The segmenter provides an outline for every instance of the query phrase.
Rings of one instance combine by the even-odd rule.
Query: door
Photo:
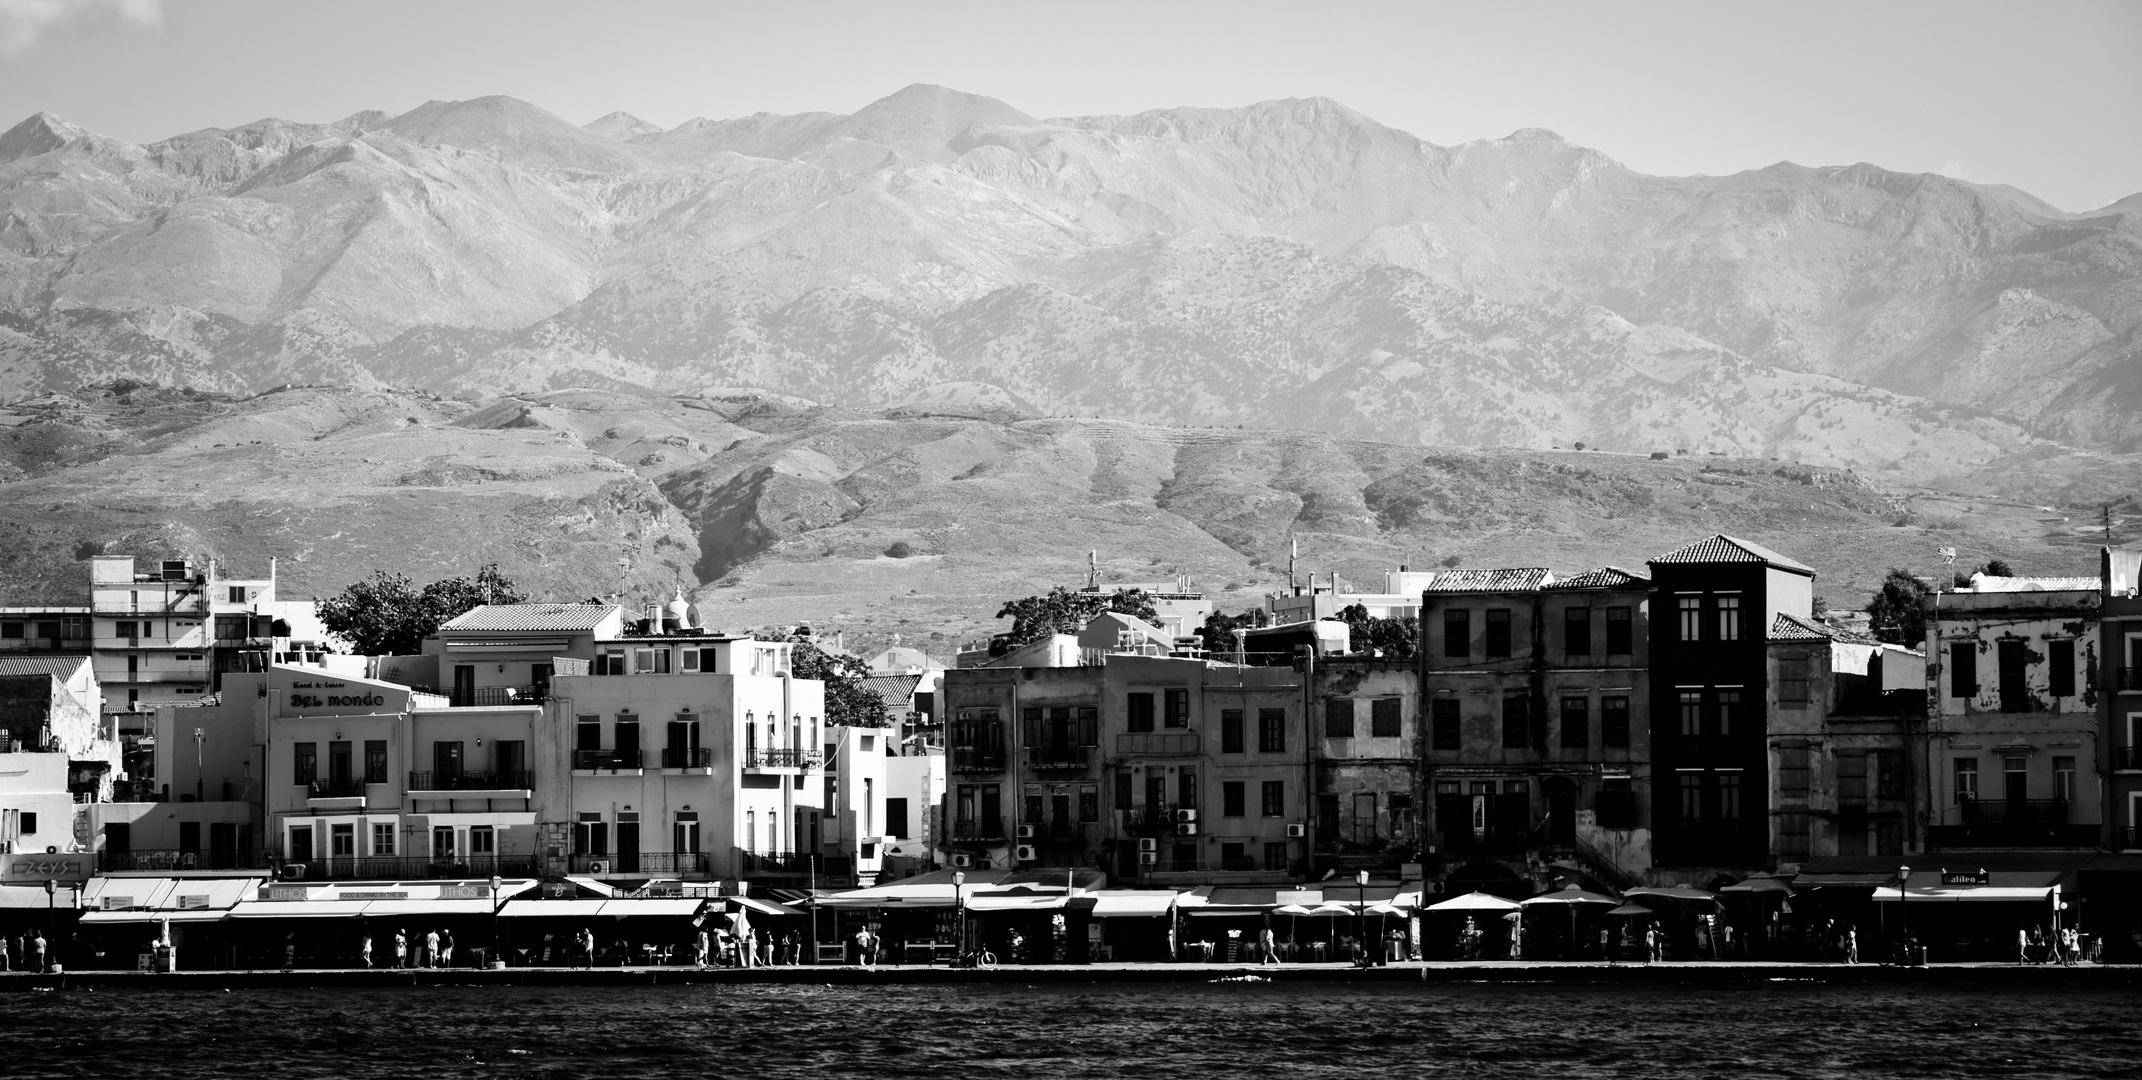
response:
[[[1354,794],[1351,826],[1349,840],[1360,845],[1371,845],[1377,839],[1376,818],[1377,796],[1372,792]]]
[[[2031,700],[2027,689],[2025,676],[2028,659],[2027,643],[2021,640],[2007,639],[1998,642],[1997,658],[2001,711],[2006,712],[2022,712],[2030,710]]]
[[[455,830],[450,826],[434,826],[432,830],[431,859],[436,864],[450,864],[456,860]]]
[[[2028,805],[2028,759],[2024,757],[2004,758],[2003,797],[2006,802],[2009,821],[2026,820]]]
[[[209,865],[211,869],[232,869],[238,866],[240,861],[237,840],[237,825],[233,823],[212,823],[210,827],[210,850]]]
[[[433,784],[438,789],[450,789],[456,786],[464,770],[463,745],[460,741],[434,741],[434,771]]]
[[[453,672],[453,684],[451,704],[457,707],[466,707],[474,704],[475,690],[475,669],[473,665],[455,665]]]
[[[354,792],[354,766],[352,744],[347,741],[330,742],[330,791],[338,796]]]
[[[200,822],[181,822],[179,829],[179,845],[180,857],[179,868],[184,869],[194,869],[198,866],[200,847]]]
[[[500,740],[493,744],[494,763],[498,776],[495,782],[500,788],[525,789],[531,786],[527,776],[526,743],[521,740]]]
[[[288,833],[287,862],[301,864],[310,862],[313,854],[312,829],[310,825],[292,827]]]
[[[1051,794],[1051,812],[1050,816],[1051,836],[1058,840],[1075,838],[1076,832],[1071,796],[1068,792]]]
[[[330,840],[329,861],[331,872],[338,870],[345,871],[354,870],[355,851],[355,825],[351,824],[333,824],[330,828]]]
[[[639,837],[639,823],[635,818],[627,821],[622,814],[617,824],[616,871],[620,873],[638,873],[640,848]]]
[[[695,811],[680,811],[674,816],[672,848],[676,862],[676,870],[679,874],[696,872],[699,868],[696,856],[699,849],[699,822]]]
[[[554,666],[550,664],[531,664],[531,687],[535,701],[542,702],[548,700]]]
[[[1548,844],[1559,846],[1573,846],[1576,838],[1575,825],[1577,794],[1575,782],[1566,777],[1551,777],[1545,781],[1548,817]]]
[[[106,824],[104,828],[105,840],[105,854],[108,862],[104,869],[108,871],[112,870],[131,869],[131,824],[116,822]]]

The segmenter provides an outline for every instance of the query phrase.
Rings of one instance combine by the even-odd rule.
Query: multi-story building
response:
[[[867,886],[876,884],[884,862],[886,846],[905,835],[891,831],[888,808],[890,745],[898,733],[893,726],[873,727],[827,725],[825,729],[821,843],[825,882],[837,886]]]
[[[1341,610],[1359,605],[1373,618],[1399,618],[1419,616],[1421,592],[1435,576],[1435,571],[1411,571],[1409,566],[1401,564],[1397,569],[1385,571],[1382,591],[1373,593],[1342,591],[1342,583],[1335,572],[1329,575],[1325,584],[1319,584],[1312,573],[1305,585],[1293,585],[1287,592],[1267,594],[1265,608],[1275,623],[1291,623],[1336,618]]]
[[[1169,885],[1286,880],[1306,870],[1310,742],[1304,735],[1303,676],[1284,668],[1253,668],[1183,657],[1087,653],[1092,663],[1018,668],[955,669],[945,675],[949,769],[942,836],[954,867],[1080,866],[1106,869],[1123,878]]]
[[[1424,785],[1433,795],[1430,845],[1448,892],[1524,877],[1539,884],[1570,870],[1616,885],[1634,884],[1651,867],[1651,817],[1640,799],[1652,777],[1649,733],[1643,720],[1650,702],[1647,579],[1609,566],[1557,581],[1546,568],[1458,569],[1438,572],[1422,591],[1420,684],[1425,715]]]
[[[792,676],[792,644],[709,635],[684,611],[670,619],[645,620],[592,640],[593,664],[558,658],[545,697],[546,723],[536,756],[545,875],[748,879],[768,883],[805,883],[823,867],[824,683]]]
[[[1313,665],[1314,736],[1315,805],[1314,870],[1337,869],[1347,879],[1364,868],[1386,877],[1422,860],[1418,788],[1421,760],[1421,676],[1415,661],[1361,656],[1318,656]]]
[[[1814,569],[1752,542],[1719,534],[1651,559],[1654,628],[1651,634],[1651,750],[1654,762],[1653,862],[1685,881],[1706,885],[1719,872],[1743,873],[1769,864],[1768,747],[1764,704],[1770,692],[1767,631],[1781,614],[1812,620]]]
[[[1966,587],[1936,592],[1926,600],[1928,741],[1927,843],[1930,849],[2093,849],[2102,841],[2099,702],[2092,675],[2098,671],[2104,586],[2099,578],[1992,577],[1980,574]]]
[[[1781,613],[1770,626],[1766,733],[1769,749],[1770,846],[1779,872],[1792,874],[1811,859],[1903,855],[1920,849],[1914,812],[1924,788],[1923,763],[1918,752],[1925,714],[1924,655],[1815,621]]]
[[[2099,740],[2105,757],[2107,846],[2116,851],[2142,851],[2142,548],[2115,549],[2101,548],[2101,642],[2098,669],[2099,700],[2106,720]]]
[[[540,703],[546,699],[560,658],[600,663],[606,675],[640,671],[635,662],[644,658],[652,669],[654,651],[636,657],[622,641],[627,613],[614,604],[533,604],[482,605],[445,622],[434,636],[425,641],[423,656],[382,659],[381,676],[444,694],[457,706]],[[666,617],[673,628],[678,620],[659,606],[654,613],[657,631]],[[607,651],[598,651],[597,641],[611,642]]]

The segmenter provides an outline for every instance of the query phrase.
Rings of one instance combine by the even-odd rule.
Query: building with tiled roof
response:
[[[1813,568],[1755,543],[1723,534],[1717,534],[1649,560],[1652,565],[1669,564],[1761,563],[1769,566],[1813,576],[1817,573]]]
[[[1969,585],[1951,591],[1979,593],[2007,593],[2073,591],[2100,591],[2103,578],[2093,576],[1993,576],[1982,573],[1973,573]]]
[[[1554,580],[1549,568],[1535,567],[1517,568],[1471,569],[1463,568],[1437,571],[1422,591],[1432,593],[1504,592],[1538,590]]]
[[[1584,571],[1567,578],[1559,579],[1548,579],[1541,588],[1552,590],[1577,590],[1625,588],[1635,586],[1648,586],[1650,578],[1611,566],[1606,566]]]
[[[508,605],[482,605],[449,620],[440,627],[441,633],[551,631],[590,631],[600,628],[609,620],[621,616],[621,609],[615,605],[561,604],[512,604]]]
[[[614,604],[503,604],[478,606],[446,622],[424,646],[426,667],[411,669],[407,660],[397,666],[398,676],[417,686],[448,694],[456,706],[519,704],[544,701],[554,675],[581,672],[603,660],[600,644],[623,636],[626,611]]]

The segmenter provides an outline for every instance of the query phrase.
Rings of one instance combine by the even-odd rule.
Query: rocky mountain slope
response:
[[[2114,451],[2142,448],[2142,216],[2130,198],[2094,214],[2065,214],[2014,190],[1876,168],[1778,165],[1725,177],[1652,178],[1542,131],[1441,148],[1322,99],[1042,121],[987,97],[916,85],[849,114],[760,115],[660,129],[620,112],[581,128],[512,98],[429,103],[396,118],[370,112],[325,125],[265,120],[134,147],[40,113],[0,136],[0,399],[134,378],[230,393],[320,383],[476,397],[580,387],[683,395],[740,386],[857,408],[982,399],[1039,413],[1183,424],[1288,427],[1422,446],[1600,447],[1784,457],[1904,481],[2067,445]]]
[[[1299,542],[1301,574],[1337,572],[1350,587],[1378,589],[1385,568],[1471,565],[1628,566],[1715,530],[1751,537],[1816,565],[1819,591],[1840,605],[1857,604],[1891,564],[1938,570],[1937,548],[1956,546],[1967,562],[1997,555],[2037,573],[2093,572],[2097,505],[2112,501],[2123,518],[2142,513],[2142,460],[2073,454],[2004,461],[1994,478],[2018,489],[1903,489],[1848,470],[1706,453],[1665,458],[1591,450],[1451,451],[1365,441],[1306,431],[1252,431],[1029,416],[987,396],[864,411],[754,393],[661,397],[582,389],[510,396],[479,406],[419,392],[292,387],[248,398],[125,384],[0,407],[0,604],[78,599],[86,557],[100,551],[216,558],[238,573],[263,573],[276,556],[285,596],[326,595],[377,567],[429,580],[495,562],[539,596],[564,600],[621,592],[638,601],[682,586],[724,627],[803,622],[848,632],[851,648],[902,638],[938,649],[991,632],[1001,600],[1082,581],[1089,549],[1111,581],[1154,581],[1186,573],[1230,612],[1283,585],[1288,543]]]

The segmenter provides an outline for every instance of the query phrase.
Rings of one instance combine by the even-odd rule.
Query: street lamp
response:
[[[51,963],[50,957],[56,948],[56,900],[57,882],[49,877],[44,883],[44,889],[48,898],[48,925],[46,945],[40,957],[40,962],[48,970]]]
[[[1357,888],[1357,910],[1356,945],[1357,963],[1366,961],[1368,957],[1364,937],[1365,929],[1365,888],[1370,876],[1366,870],[1357,870],[1355,877]]]
[[[961,871],[955,871],[952,878],[955,891],[955,909],[957,940],[955,948],[955,963],[967,950],[967,938],[964,914],[963,889],[965,874]]]
[[[493,910],[493,933],[491,969],[502,969],[506,966],[504,949],[499,930],[499,915],[503,880],[501,876],[495,873],[490,879],[491,899]]]
[[[1908,879],[1911,872],[1910,865],[1906,864],[1900,867],[1899,876],[1898,896],[1900,966],[1909,966],[1912,959],[1910,951],[1905,903],[1908,898]]]
[[[203,772],[205,771],[203,749],[206,731],[198,726],[193,733],[193,737],[196,744],[196,803],[203,801],[204,795]]]

